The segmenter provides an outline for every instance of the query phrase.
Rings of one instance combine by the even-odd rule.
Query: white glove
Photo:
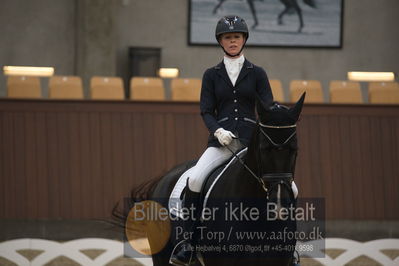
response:
[[[231,131],[226,130],[222,128],[220,128],[215,131],[214,135],[218,140],[220,144],[224,146],[228,145],[232,142],[233,138],[237,138],[236,137]]]

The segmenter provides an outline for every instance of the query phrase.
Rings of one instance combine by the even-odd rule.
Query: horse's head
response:
[[[305,96],[305,92],[295,105],[290,108],[275,102],[268,106],[266,106],[260,102],[257,102],[257,109],[259,120],[256,132],[257,145],[259,150],[258,158],[259,162],[262,167],[262,174],[275,173],[294,172],[295,162],[295,157],[297,149],[296,124],[300,116]]]
[[[291,185],[294,175],[297,150],[296,124],[300,116],[305,96],[305,92],[295,105],[290,108],[275,102],[266,107],[262,102],[257,102],[257,111],[259,119],[251,147],[255,154],[257,163],[258,173],[264,182],[271,201],[276,202],[283,198],[288,198],[292,199],[292,194]]]

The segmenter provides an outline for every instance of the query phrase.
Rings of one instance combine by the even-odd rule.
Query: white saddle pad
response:
[[[189,177],[192,170],[194,166],[189,169],[181,175],[170,195],[168,206],[170,213],[177,217],[182,218],[182,201],[180,198],[183,191],[186,185],[187,179]],[[225,171],[229,166],[237,160],[235,157],[232,157],[228,163],[218,175],[211,185],[205,196],[203,204],[203,208],[206,206],[207,200],[214,186],[218,181],[220,177]],[[241,158],[246,154],[248,148],[244,148],[236,154]]]

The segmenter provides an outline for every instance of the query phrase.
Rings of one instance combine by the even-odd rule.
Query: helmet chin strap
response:
[[[246,39],[242,47],[238,53],[233,55],[227,52],[224,48],[220,43],[219,41],[219,44],[226,55],[228,55],[228,56],[233,58],[236,57],[240,56],[242,51],[244,48],[247,40]]]
[[[241,53],[241,52],[243,49],[243,48],[240,50],[238,54],[233,55],[227,52],[226,51],[222,46],[222,48],[225,54],[229,56],[230,57],[234,58],[235,57],[239,57]]]

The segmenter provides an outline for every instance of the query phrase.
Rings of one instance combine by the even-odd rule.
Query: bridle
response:
[[[293,173],[278,173],[266,174],[262,175],[262,171],[260,167],[259,170],[260,174],[256,175],[245,163],[236,153],[227,146],[225,146],[234,156],[244,167],[259,183],[264,191],[266,192],[266,197],[268,201],[269,197],[269,191],[265,183],[265,180],[280,180],[280,184],[284,184],[287,185],[287,181],[293,181]],[[298,126],[296,124],[284,126],[280,126],[268,125],[261,123],[258,119],[257,124],[260,131],[270,142],[273,146],[280,149],[288,143],[292,138],[292,137],[296,135],[296,130],[281,144],[275,143],[270,137],[262,128],[282,129],[295,128]],[[260,149],[258,149],[258,153],[260,154]]]
[[[286,186],[288,190],[292,193],[291,188],[291,183],[293,180],[293,173],[289,172],[285,173],[275,173],[263,174],[262,167],[262,163],[258,163],[260,175],[264,185],[265,184],[265,180],[273,184],[271,188],[272,191],[274,187],[280,184]],[[296,135],[296,129],[286,138],[284,142],[280,143],[275,143],[272,139],[262,128],[271,129],[294,129],[298,126],[296,124],[281,126],[277,126],[264,124],[258,121],[259,127],[260,132],[264,135],[273,146],[279,150],[283,149],[283,147],[287,145],[292,138]],[[258,152],[258,157],[261,158],[261,152],[259,147]],[[266,191],[268,199],[269,191]]]
[[[266,125],[262,123],[259,120],[258,123],[261,127],[270,128],[279,129],[292,128],[296,128],[297,126],[296,124],[284,126],[280,126]]]
[[[283,129],[296,128],[297,125],[296,124],[284,126],[275,126],[262,124],[260,121],[258,121],[259,129],[264,136],[271,142],[273,146],[277,147],[281,147],[288,143],[291,138],[296,135],[296,131],[293,132],[282,144],[278,144],[273,141],[267,133],[266,134],[262,128],[262,127],[266,128],[279,129]]]

